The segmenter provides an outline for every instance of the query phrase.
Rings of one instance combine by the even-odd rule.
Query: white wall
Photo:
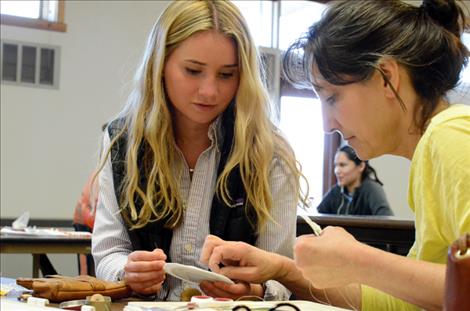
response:
[[[24,211],[30,211],[31,218],[48,219],[71,219],[74,206],[88,175],[95,167],[101,134],[101,125],[118,112],[126,97],[126,84],[131,78],[143,51],[147,35],[166,2],[158,1],[66,1],[65,6],[65,20],[68,31],[64,33],[1,25],[1,39],[56,45],[61,47],[60,66],[60,85],[58,90],[53,90],[1,84],[1,194],[0,217],[5,218],[15,218]],[[31,276],[31,255],[1,255],[0,270],[3,276]],[[53,264],[57,267],[60,273],[72,275],[77,273],[75,255],[52,255]]]
[[[370,165],[376,169],[379,178],[384,184],[384,189],[388,200],[392,209],[393,209],[395,216],[406,219],[414,219],[414,215],[410,209],[407,200],[408,180],[408,176],[410,165],[410,161],[402,157],[386,155],[370,160]]]
[[[99,146],[101,125],[119,110],[125,99],[125,85],[130,79],[143,50],[146,38],[155,20],[166,3],[158,1],[71,1],[65,3],[65,19],[68,31],[64,33],[1,25],[1,38],[61,46],[60,83],[59,90],[53,90],[1,84],[1,218],[16,217],[23,211],[30,210],[32,218],[70,219],[76,201],[88,175],[94,167]]]

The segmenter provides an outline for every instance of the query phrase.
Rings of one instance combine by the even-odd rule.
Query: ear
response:
[[[365,162],[361,162],[359,165],[360,172],[362,173],[364,170],[366,166]]]
[[[385,77],[382,76],[383,84],[385,91],[385,95],[389,98],[396,98],[396,95],[394,91],[398,92],[400,85],[400,67],[398,63],[395,59],[388,57],[390,58],[383,58],[378,62],[378,67],[382,72]],[[390,86],[393,86],[393,89]]]

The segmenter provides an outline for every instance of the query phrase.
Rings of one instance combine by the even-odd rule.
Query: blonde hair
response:
[[[237,46],[240,75],[239,87],[235,99],[235,112],[234,139],[231,153],[224,168],[217,181],[217,193],[227,205],[231,199],[228,192],[227,183],[229,172],[238,165],[247,197],[248,206],[252,206],[257,216],[259,230],[271,217],[272,195],[270,191],[269,175],[274,158],[278,158],[288,167],[289,180],[293,182],[296,194],[300,197],[299,178],[301,174],[292,151],[286,141],[282,138],[269,118],[269,100],[260,76],[260,65],[258,53],[245,21],[237,7],[228,1],[209,1],[174,1],[165,10],[155,24],[148,40],[146,52],[136,76],[136,86],[126,106],[118,117],[125,119],[123,130],[113,139],[101,165],[104,165],[113,145],[122,134],[127,136],[126,174],[123,181],[120,202],[121,209],[128,212],[130,224],[133,228],[141,228],[151,221],[166,220],[165,227],[174,229],[182,220],[184,209],[179,190],[179,183],[172,171],[176,153],[171,113],[164,88],[162,75],[167,57],[185,40],[197,32],[213,29],[233,39]],[[147,178],[146,189],[142,189],[139,184],[141,177],[138,162],[144,145],[143,164]],[[143,204],[139,211],[135,204],[136,198]]]

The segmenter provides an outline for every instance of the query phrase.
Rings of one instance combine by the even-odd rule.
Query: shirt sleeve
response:
[[[92,253],[94,258],[96,270],[96,275],[98,278],[110,281],[116,281],[122,279],[124,272],[124,265],[126,264],[128,255],[133,251],[131,242],[124,223],[120,213],[116,195],[114,191],[112,168],[110,156],[108,156],[104,166],[99,175],[99,196],[94,227],[92,238]],[[103,141],[104,156],[110,145],[110,140],[109,135],[106,130]]]
[[[324,197],[320,203],[317,208],[318,213],[332,214],[336,214],[337,210],[337,208],[341,205],[339,204],[335,206],[336,199],[338,194],[335,190],[335,187],[332,187],[327,193]]]
[[[374,311],[379,310],[386,311],[388,310],[413,311],[423,310],[416,306],[394,297],[374,288],[362,285],[361,287],[362,303],[361,311]]]
[[[282,255],[291,258],[293,257],[293,246],[296,235],[297,208],[298,198],[295,189],[295,181],[292,175],[279,159],[274,159],[270,179],[270,184],[273,202],[271,213],[272,220],[268,220],[266,226],[261,231],[257,241],[256,246],[264,250]],[[290,293],[286,288],[276,281],[269,281],[266,283],[265,300],[288,300]]]
[[[470,116],[465,119],[457,119],[452,122],[443,123],[437,126],[430,137],[429,153],[433,166],[429,173],[430,176],[429,181],[432,191],[428,197],[435,201],[440,208],[434,212],[434,223],[440,227],[439,231],[449,245],[460,236],[465,233],[470,231],[470,130]],[[447,223],[442,223],[444,218]]]

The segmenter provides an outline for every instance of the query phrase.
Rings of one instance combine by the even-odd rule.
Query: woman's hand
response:
[[[356,259],[363,253],[360,248],[364,246],[342,228],[338,227],[326,227],[320,236],[309,235],[305,235],[298,237],[294,246],[294,259],[297,267],[305,278],[312,282],[312,285],[317,288],[327,288],[343,286],[357,281],[356,269],[357,265]]]
[[[208,235],[202,249],[200,261],[207,266],[213,271],[224,275],[233,280],[241,280],[250,283],[262,283],[271,279],[276,279],[279,274],[282,274],[282,261],[283,257],[273,253],[267,252],[243,242],[237,242],[225,241],[213,235]],[[218,265],[225,265],[222,268]]]
[[[262,286],[258,284],[251,284],[244,282],[238,282],[234,284],[230,284],[223,282],[214,282],[204,281],[200,283],[200,287],[206,295],[213,297],[231,298],[231,299],[235,300],[243,296],[254,296],[263,297],[264,293]]]
[[[163,281],[165,280],[165,274],[163,268],[167,257],[161,249],[156,249],[152,252],[146,251],[134,251],[128,256],[128,260],[124,268],[125,273],[124,275],[124,279],[129,287],[134,291],[140,294],[147,295],[155,294],[161,289]]]

